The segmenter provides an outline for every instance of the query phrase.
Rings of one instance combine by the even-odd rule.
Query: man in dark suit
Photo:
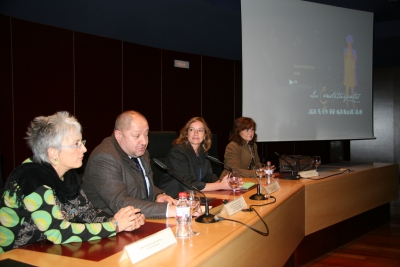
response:
[[[150,167],[150,160],[148,150],[147,152],[149,126],[146,118],[138,112],[134,111],[126,111],[119,115],[116,120],[113,134],[103,140],[101,144],[94,149],[89,158],[84,174],[82,187],[88,198],[95,206],[111,214],[113,214],[123,207],[132,206],[136,208],[140,208],[142,213],[147,217],[157,218],[174,217],[175,215],[176,200],[167,195],[153,184],[153,173]]]

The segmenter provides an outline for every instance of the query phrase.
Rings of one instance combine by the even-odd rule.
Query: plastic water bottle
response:
[[[190,206],[187,200],[187,193],[185,192],[180,192],[179,195],[179,199],[176,208],[176,220],[177,224],[176,229],[176,237],[179,238],[183,239],[190,238],[191,234],[191,226],[190,222],[191,218],[190,211]]]
[[[273,172],[273,167],[271,166],[271,162],[269,161],[268,160],[265,168],[265,173],[267,178],[266,180],[266,184],[270,184],[271,183],[271,179]]]
[[[266,176],[269,178],[271,178],[273,173],[273,168],[272,170],[271,162],[269,161],[267,161],[267,164],[265,170]]]

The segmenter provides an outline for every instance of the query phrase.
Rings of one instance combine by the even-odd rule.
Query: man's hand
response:
[[[156,199],[156,202],[160,202],[169,203],[175,205],[177,204],[177,200],[174,199],[168,195],[164,194],[159,194]]]

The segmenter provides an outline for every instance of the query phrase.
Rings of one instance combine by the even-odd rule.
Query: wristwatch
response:
[[[114,218],[112,218],[111,221],[114,225],[116,229],[117,234],[119,231],[118,221]]]

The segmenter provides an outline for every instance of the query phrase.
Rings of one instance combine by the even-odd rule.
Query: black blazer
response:
[[[209,183],[217,181],[218,177],[212,173],[211,165],[208,159],[206,159],[203,147],[200,147],[198,157],[195,153],[194,150],[190,144],[179,144],[173,146],[169,152],[166,159],[166,165],[175,173],[192,185],[201,190]],[[172,197],[178,197],[179,192],[186,191],[191,189],[181,183],[169,174],[164,174],[158,187]]]

